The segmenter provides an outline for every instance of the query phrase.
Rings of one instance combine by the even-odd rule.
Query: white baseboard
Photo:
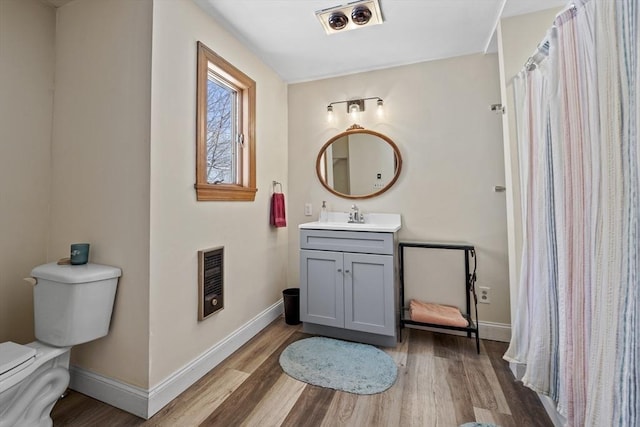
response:
[[[557,411],[556,406],[552,399],[545,395],[537,393],[538,396],[546,411],[555,427],[562,427],[566,425],[566,419]]]
[[[70,369],[71,377],[70,388],[143,418],[148,419],[163,407],[238,349],[283,313],[283,301],[280,300],[256,316],[231,334],[189,363],[149,390],[142,389],[89,371],[73,365]]]
[[[197,358],[179,370],[175,372],[149,391],[149,413],[147,418],[152,416],[163,407],[229,356],[271,323],[283,313],[283,301],[280,300],[262,312]]]
[[[148,412],[148,391],[92,372],[77,366],[70,366],[70,381],[69,388],[84,394],[135,415],[146,419]]]
[[[478,321],[480,339],[483,339],[504,342],[509,342],[511,338],[511,326],[508,324]],[[451,330],[419,326],[417,325],[407,325],[404,327],[419,329],[448,334],[462,336],[466,336],[466,332]]]
[[[504,342],[510,342],[511,338],[511,325],[499,323],[479,321],[479,331],[481,339],[485,339],[490,340]]]

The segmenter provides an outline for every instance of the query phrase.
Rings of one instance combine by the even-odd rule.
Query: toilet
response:
[[[67,265],[49,263],[33,268],[31,283],[35,282],[34,295],[35,341],[25,345],[8,342],[0,343],[0,427],[19,426],[52,426],[50,412],[69,384],[69,359],[72,346],[94,340],[107,335],[109,328],[118,279],[122,275],[119,268],[99,264]]]

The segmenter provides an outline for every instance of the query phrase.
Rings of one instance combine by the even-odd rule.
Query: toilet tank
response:
[[[35,335],[38,340],[47,344],[59,347],[65,347],[87,342],[107,335],[109,328],[118,280],[121,275],[120,268],[96,264],[72,265],[59,265],[55,262],[35,267],[30,274],[37,280],[34,290]]]

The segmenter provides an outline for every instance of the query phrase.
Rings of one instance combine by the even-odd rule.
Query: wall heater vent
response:
[[[198,266],[199,306],[198,320],[203,320],[214,313],[224,308],[223,288],[224,276],[224,247],[218,247],[198,251]]]

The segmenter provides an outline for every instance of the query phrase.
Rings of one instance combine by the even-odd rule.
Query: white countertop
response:
[[[317,221],[300,224],[298,229],[319,229],[328,230],[351,231],[388,232],[397,232],[401,227],[401,218],[400,214],[370,213],[364,213],[365,223],[348,223],[349,214],[345,212],[328,212],[328,221],[324,222]]]

